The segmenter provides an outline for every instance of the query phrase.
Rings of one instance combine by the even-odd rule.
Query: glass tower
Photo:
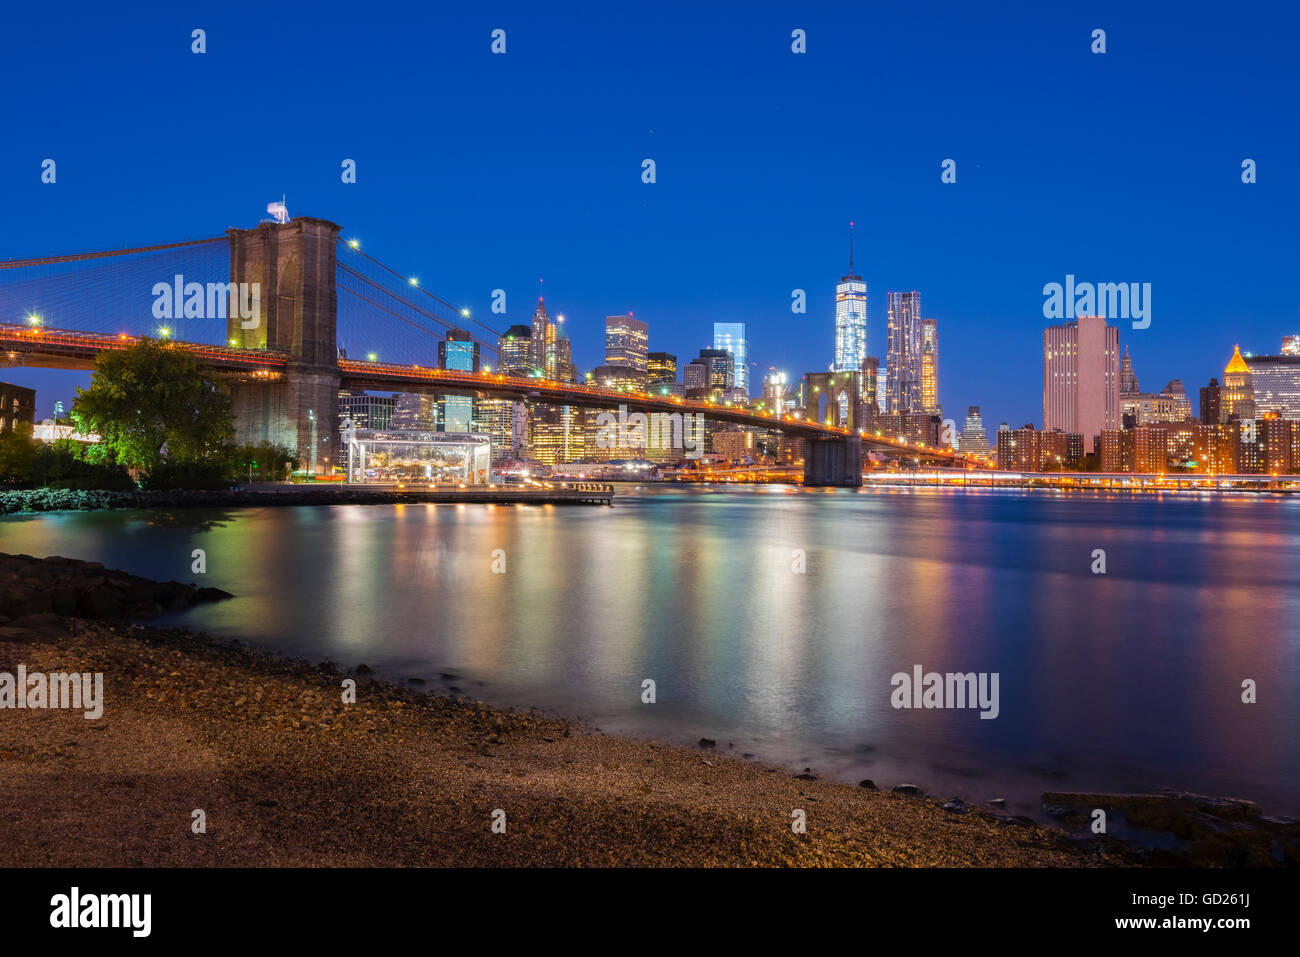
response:
[[[747,355],[746,328],[744,323],[714,323],[714,349],[729,352],[733,359],[733,388],[740,393],[742,399],[749,400],[749,381]]]
[[[850,255],[848,272],[836,286],[836,303],[835,307],[836,337],[835,359],[831,371],[844,372],[861,371],[863,361],[867,356],[867,286],[860,276],[853,274],[853,224],[850,222]]]

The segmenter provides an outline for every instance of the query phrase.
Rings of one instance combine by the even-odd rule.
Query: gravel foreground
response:
[[[1119,848],[1081,847],[1057,832],[971,808],[954,813],[927,799],[796,777],[790,771],[700,750],[607,735],[541,714],[499,710],[319,666],[259,653],[187,631],[108,623],[44,613],[0,623],[0,672],[103,672],[105,708],[97,721],[71,710],[0,710],[0,866],[1098,866],[1133,863]],[[806,811],[807,834],[791,832],[793,810]],[[342,702],[344,680],[356,681],[356,703]],[[206,834],[191,830],[195,808],[206,814]],[[493,833],[492,814],[505,811],[506,833]]]

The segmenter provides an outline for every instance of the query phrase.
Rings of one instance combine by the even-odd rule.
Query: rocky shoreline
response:
[[[555,716],[497,708],[460,696],[442,696],[374,678],[367,667],[296,661],[182,629],[141,626],[126,617],[227,595],[176,583],[160,584],[74,560],[0,555],[0,673],[102,672],[104,711],[98,721],[69,710],[0,710],[0,866],[275,866],[1036,866],[1247,865],[1296,864],[1297,822],[1262,818],[1250,802],[1173,796],[1051,795],[1062,819],[1105,804],[1158,826],[1201,828],[1194,838],[1223,848],[1222,855],[1145,848],[1110,837],[1047,828],[989,807],[931,799],[910,785],[879,791],[869,782],[854,786],[718,753],[708,738],[692,749],[609,735]],[[1230,850],[1261,845],[1242,836],[1262,826],[1270,830],[1263,855]],[[804,834],[790,826],[800,816],[807,822]],[[206,829],[193,830],[200,810]]]
[[[403,504],[431,502],[484,502],[496,504],[569,504],[590,502],[594,497],[562,488],[548,489],[513,485],[490,488],[479,485],[465,489],[413,487],[404,490],[336,485],[269,485],[261,487],[212,490],[97,490],[89,491],[60,489],[0,490],[0,515],[34,512],[138,509],[223,508]]]

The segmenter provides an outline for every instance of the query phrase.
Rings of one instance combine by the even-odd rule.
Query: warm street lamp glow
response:
[[[372,362],[377,361],[377,354],[372,352],[368,354],[368,360]]]
[[[348,244],[352,249],[359,249],[359,240],[355,239],[350,240]]]
[[[418,286],[418,280],[416,277],[412,277],[409,279],[409,283],[414,286]]]
[[[160,327],[158,331],[160,336],[164,338],[170,336],[171,332],[168,327]]]

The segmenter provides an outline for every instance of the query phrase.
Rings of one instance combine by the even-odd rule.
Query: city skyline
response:
[[[347,72],[330,98],[253,105],[221,94],[230,76],[257,69],[267,47],[231,14],[212,13],[206,55],[189,54],[189,32],[150,8],[53,24],[34,10],[18,10],[3,45],[5,69],[41,79],[42,96],[5,104],[9,148],[0,164],[6,208],[20,228],[0,235],[0,259],[183,238],[256,221],[268,200],[286,195],[291,212],[330,217],[377,252],[502,330],[529,320],[539,274],[568,324],[578,369],[599,365],[603,317],[630,311],[656,329],[654,348],[689,357],[710,344],[713,322],[745,322],[754,376],[773,366],[795,377],[833,362],[834,284],[844,271],[846,223],[856,221],[855,270],[868,286],[868,317],[886,315],[885,291],[920,289],[945,332],[938,401],[948,413],[978,403],[988,421],[1026,422],[1039,416],[1043,286],[1068,274],[1153,285],[1151,327],[1120,332],[1152,381],[1202,382],[1224,366],[1224,347],[1270,353],[1300,322],[1295,222],[1300,206],[1297,130],[1276,120],[1294,86],[1286,39],[1291,18],[1263,12],[1216,26],[1211,71],[1203,28],[1136,10],[1096,10],[1094,23],[1057,10],[941,11],[952,29],[932,38],[933,11],[847,11],[809,16],[758,3],[741,22],[694,11],[689,32],[654,22],[592,23],[579,16],[421,19],[411,31],[321,13],[309,47],[276,49],[282,69],[312,73],[323,62],[384,62],[383,71]],[[159,116],[187,117],[195,101],[206,105],[189,126],[204,148],[181,136],[152,142],[147,162],[123,147]],[[59,66],[112,70],[141,97],[103,101]],[[274,130],[275,149],[250,154],[240,138],[202,132],[251,128]],[[412,121],[417,96],[436,96],[441,120],[428,130]],[[883,360],[884,324],[868,318],[868,350]],[[489,53],[489,32],[499,24],[511,37],[507,56]],[[1058,148],[1078,140],[1078,116],[1090,116],[1087,151]],[[41,388],[41,400],[71,398],[67,379]],[[436,34],[444,61],[431,73],[424,47]],[[1089,52],[1093,26],[1108,30],[1108,53]],[[790,52],[792,28],[807,30],[808,53]],[[41,183],[41,160],[58,161],[58,183]],[[507,312],[491,314],[491,291],[507,290]],[[903,63],[922,67],[906,85],[892,80]],[[1258,183],[1241,182],[1243,159],[1258,163]],[[340,182],[342,160],[357,161],[356,183]],[[656,183],[641,182],[643,159],[656,160]],[[941,182],[941,163],[956,160],[956,183]],[[790,311],[795,289],[807,293],[806,313]],[[994,376],[986,360],[992,342],[1004,367]],[[179,75],[174,85],[152,82],[161,71]],[[594,89],[591,70],[615,79]]]

